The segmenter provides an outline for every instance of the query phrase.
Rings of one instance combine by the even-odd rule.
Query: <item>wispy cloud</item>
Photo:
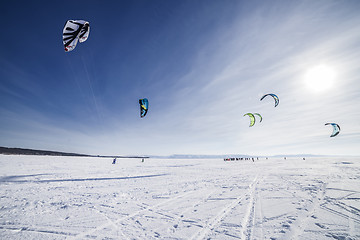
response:
[[[326,14],[331,6],[327,5],[322,7],[323,12],[314,11],[311,6],[301,6],[284,15],[285,8],[279,10],[281,17],[267,16],[265,8],[256,12],[247,19],[241,18],[232,26],[225,31],[223,36],[210,40],[210,43],[199,51],[198,58],[192,69],[179,83],[178,100],[173,108],[179,121],[178,128],[187,131],[189,137],[196,137],[199,141],[216,142],[217,138],[227,142],[236,142],[239,146],[232,151],[270,152],[277,151],[296,151],[296,146],[310,152],[323,153],[328,149],[327,137],[328,133],[323,125],[327,121],[335,121],[346,124],[348,119],[360,119],[358,111],[359,105],[359,84],[356,75],[357,62],[360,58],[357,44],[360,40],[359,17],[351,15],[338,25],[332,26],[339,19],[331,18],[326,20]],[[322,63],[327,63],[337,71],[337,82],[335,88],[329,92],[319,95],[313,94],[305,88],[304,77],[306,70]],[[244,120],[242,115],[247,112],[261,112],[264,116],[264,122],[251,128],[247,126],[248,119]],[[274,92],[280,95],[280,106],[274,110],[272,102],[259,102],[262,94]],[[334,147],[337,151],[346,153],[345,144],[355,145],[360,142],[355,136],[346,142]],[[343,130],[342,134],[353,131],[359,131],[359,124],[352,122],[349,129]],[[245,24],[249,28],[242,28]],[[358,151],[353,148],[352,153]],[[223,150],[229,151],[228,147]]]
[[[0,121],[8,128],[1,128],[0,145],[45,146],[46,149],[65,150],[97,154],[171,154],[175,153],[204,154],[242,153],[255,154],[308,153],[321,154],[359,154],[360,114],[360,74],[358,64],[360,60],[360,18],[357,10],[360,4],[355,1],[293,1],[251,2],[234,4],[230,2],[221,3],[221,11],[215,11],[219,6],[214,2],[202,6],[201,10],[193,12],[192,2],[185,4],[178,10],[161,14],[157,12],[152,20],[156,23],[164,17],[169,21],[150,30],[140,29],[134,30],[120,42],[109,40],[112,48],[105,53],[96,52],[98,43],[91,45],[91,38],[99,37],[95,30],[90,35],[89,42],[63,62],[67,66],[57,65],[52,76],[44,69],[35,73],[8,62],[3,72],[9,76],[0,89],[7,97],[7,104],[0,105],[1,116]],[[315,93],[306,88],[304,81],[306,70],[320,64],[325,64],[333,68],[336,73],[335,86],[327,92]],[[140,119],[138,101],[139,97],[147,97],[150,101],[149,113],[145,119]],[[260,112],[264,120],[249,128],[249,118],[242,116],[248,112]],[[329,121],[340,123],[341,133],[335,138],[329,138],[332,130],[323,125]],[[280,105],[275,108],[271,97],[260,101],[261,95],[275,92],[280,98]],[[130,41],[138,38],[150,40],[146,46],[131,45]],[[44,86],[42,81],[30,83],[32,79],[50,77],[53,83]],[[86,52],[85,46],[95,46]],[[123,56],[128,50],[131,54]],[[29,100],[34,100],[32,106]],[[101,46],[102,51],[107,47]]]

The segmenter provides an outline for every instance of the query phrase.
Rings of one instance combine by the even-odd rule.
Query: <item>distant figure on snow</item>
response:
[[[116,158],[114,158],[112,164],[116,164]]]
[[[142,158],[142,162],[144,162],[144,158]]]

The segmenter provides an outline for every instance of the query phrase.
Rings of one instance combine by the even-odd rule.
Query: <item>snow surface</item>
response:
[[[255,161],[234,161],[226,162],[221,159],[147,159],[142,164],[141,159],[118,159],[117,164],[111,164],[112,159],[106,158],[32,156],[16,156],[0,155],[0,239],[318,239],[360,239],[360,158],[308,158],[304,161],[300,158],[276,158],[262,159]]]

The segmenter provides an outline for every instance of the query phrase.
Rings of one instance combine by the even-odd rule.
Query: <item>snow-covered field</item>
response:
[[[221,159],[146,159],[143,164],[140,159],[119,159],[116,165],[111,164],[112,159],[100,158],[33,156],[14,156],[0,155],[0,239],[261,239],[360,239],[360,158],[308,158],[304,161],[300,158],[272,158],[255,161],[237,161],[225,162]]]

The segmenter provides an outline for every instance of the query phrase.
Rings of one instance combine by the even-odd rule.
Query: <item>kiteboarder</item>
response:
[[[112,164],[116,164],[116,158],[114,158]]]

